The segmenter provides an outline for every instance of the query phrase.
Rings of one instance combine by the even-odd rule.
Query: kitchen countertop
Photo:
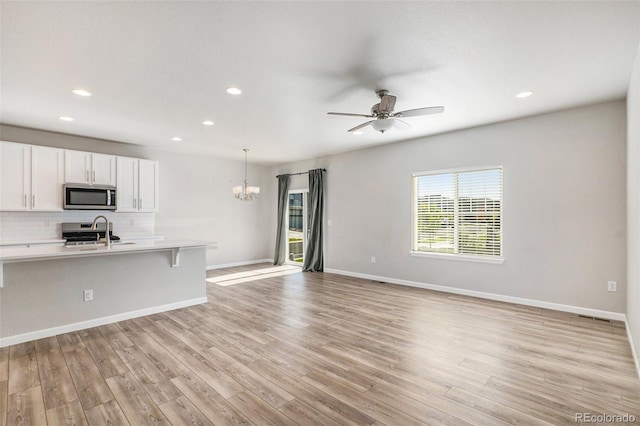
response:
[[[103,255],[124,254],[122,253],[168,250],[178,250],[183,248],[204,247],[208,243],[201,241],[179,241],[163,240],[157,241],[141,240],[143,241],[114,243],[109,249],[101,243],[94,246],[83,246],[39,245],[28,247],[6,248],[0,248],[0,262],[9,263],[41,260],[61,258],[80,257]]]
[[[57,245],[66,243],[66,239],[47,239],[43,240],[27,240],[5,241],[0,241],[0,248],[4,247],[9,248],[17,246],[51,245]],[[149,241],[155,240],[156,241],[163,240],[166,238],[163,236],[121,236],[120,239],[121,242],[126,242]]]
[[[64,239],[48,239],[46,240],[32,240],[10,241],[0,241],[0,247],[19,246],[37,245],[58,244],[63,244],[67,241]]]

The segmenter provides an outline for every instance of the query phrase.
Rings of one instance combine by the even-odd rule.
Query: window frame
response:
[[[490,165],[457,168],[417,172],[412,173],[411,180],[411,247],[410,256],[431,258],[447,260],[476,262],[498,264],[504,263],[504,253],[503,249],[504,235],[504,169],[502,165],[498,164]],[[480,172],[488,170],[500,170],[501,176],[501,186],[500,225],[501,234],[500,243],[500,255],[478,255],[459,253],[445,253],[431,252],[415,250],[418,230],[417,225],[417,220],[418,216],[416,213],[417,205],[416,188],[415,190],[416,178],[423,176],[453,174],[472,172]],[[453,202],[457,206],[457,199]]]

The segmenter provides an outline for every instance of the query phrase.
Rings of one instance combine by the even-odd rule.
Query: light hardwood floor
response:
[[[575,413],[633,414],[640,423],[640,390],[623,324],[583,318],[575,315],[321,273],[297,273],[226,286],[208,284],[209,303],[0,349],[0,425],[118,424],[149,424],[396,425],[453,424],[458,425],[575,424]],[[209,276],[267,267],[257,265],[209,272]]]

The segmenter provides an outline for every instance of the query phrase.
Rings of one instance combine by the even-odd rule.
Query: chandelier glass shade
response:
[[[243,185],[234,186],[232,190],[236,198],[242,201],[249,201],[253,200],[257,197],[260,192],[260,188],[256,186],[249,186],[247,176],[247,153],[249,150],[245,148],[243,150],[245,154],[245,175]]]

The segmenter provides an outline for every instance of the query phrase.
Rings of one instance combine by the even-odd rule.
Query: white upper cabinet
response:
[[[90,176],[91,160],[91,153],[78,151],[71,151],[67,150],[65,153],[65,182],[90,184],[91,182]]]
[[[92,184],[103,185],[107,185],[116,186],[116,157],[117,156],[93,153],[92,156]]]
[[[118,157],[117,162],[117,212],[154,212],[158,211],[158,162],[147,160],[123,157]]]
[[[158,162],[154,161],[140,159],[139,164],[139,211],[150,212],[154,212],[158,211],[158,196],[159,192],[158,183],[158,178],[159,174],[158,167]]]
[[[0,142],[0,210],[29,210],[30,206],[31,188],[31,147],[27,145],[7,142]]]
[[[33,146],[31,153],[32,175],[32,182],[31,209],[48,211],[57,210],[62,210],[63,206],[64,162],[64,150],[45,147]]]
[[[159,174],[158,162],[149,160],[86,152],[0,141],[0,211],[63,211],[64,183],[77,183],[89,185],[103,185],[116,186],[117,212],[157,212],[159,188],[158,184]]]
[[[116,156],[78,151],[67,150],[65,158],[65,181],[68,183],[77,183],[116,186]]]
[[[138,181],[138,164],[139,160],[134,158],[118,157],[117,160],[117,189],[116,193],[117,201],[117,212],[134,212],[138,211],[138,198],[139,194]]]
[[[21,210],[62,211],[62,194],[64,161],[63,150],[59,149],[6,142],[0,142],[0,210],[8,210],[12,211]]]

